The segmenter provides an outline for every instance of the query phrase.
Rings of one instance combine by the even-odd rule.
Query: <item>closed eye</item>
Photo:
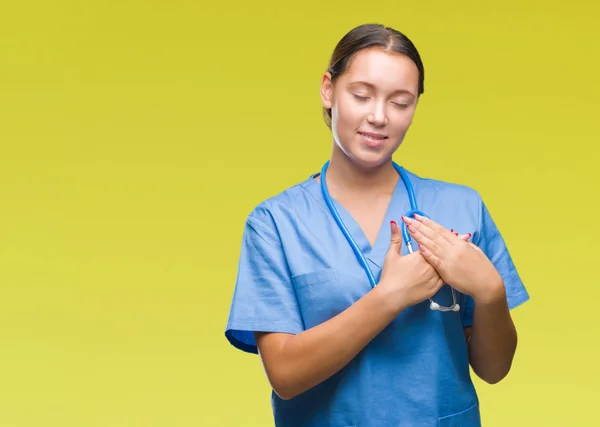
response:
[[[409,107],[411,105],[409,104],[404,104],[396,103],[392,103],[395,105],[399,107],[404,109]]]
[[[354,97],[359,100],[367,100],[368,98],[369,97],[361,96],[362,95],[353,94]]]

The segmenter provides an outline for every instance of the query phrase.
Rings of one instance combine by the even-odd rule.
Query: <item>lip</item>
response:
[[[359,135],[360,135],[363,142],[370,147],[375,148],[376,148],[380,147],[384,145],[388,138],[386,135],[368,132],[362,132],[358,131]],[[370,137],[378,138],[382,138],[378,140],[371,139]]]
[[[360,134],[365,135],[376,138],[386,138],[387,136],[382,134],[367,132],[363,132],[359,131]]]

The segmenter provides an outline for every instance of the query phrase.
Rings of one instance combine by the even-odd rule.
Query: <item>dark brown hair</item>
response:
[[[379,24],[364,24],[351,30],[340,40],[335,48],[330,60],[329,66],[327,70],[331,75],[332,83],[338,77],[346,71],[353,56],[361,50],[372,47],[379,47],[392,52],[396,52],[408,56],[415,64],[419,72],[419,80],[418,95],[420,96],[424,91],[424,68],[419,54],[416,48],[410,39],[402,33],[392,28]],[[331,128],[331,110],[323,108],[323,116],[328,127]]]

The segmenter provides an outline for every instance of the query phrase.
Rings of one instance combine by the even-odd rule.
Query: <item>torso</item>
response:
[[[264,331],[296,334],[315,327],[342,313],[370,292],[380,278],[391,237],[389,221],[401,222],[401,216],[413,208],[404,185],[399,181],[393,192],[384,190],[364,192],[350,199],[348,191],[336,191],[335,178],[328,187],[333,201],[325,200],[321,187],[314,176],[258,205],[248,217],[239,272],[226,334],[229,340],[241,349],[257,353],[252,331]],[[468,353],[464,337],[464,326],[472,324],[474,301],[458,291],[459,312],[432,311],[427,300],[406,308],[346,365],[330,378],[293,399],[283,401],[273,392],[272,401],[275,425],[279,427],[424,427],[441,426],[481,427],[478,397],[471,378]],[[414,187],[418,209],[446,228],[473,234],[473,243],[481,248],[500,270],[507,285],[507,297],[514,307],[528,298],[500,235],[477,192],[467,187],[424,178],[406,171]],[[442,306],[451,305],[452,295],[450,286],[444,286],[433,297]],[[403,243],[401,255],[409,254],[407,245]]]
[[[331,378],[292,400],[284,401],[273,396],[275,423],[278,427],[334,427],[361,426],[428,427],[434,425],[470,427],[480,427],[477,397],[471,381],[462,320],[463,312],[440,313],[430,310],[428,300],[403,311],[346,366]],[[310,179],[264,205],[269,207],[268,218],[274,218],[278,230],[294,296],[292,305],[298,307],[303,330],[315,327],[347,309],[372,289],[366,273],[325,203],[318,179]],[[381,274],[390,239],[389,220],[399,221],[411,207],[404,186],[399,179],[393,189],[350,194],[340,190],[332,178],[328,183],[328,189],[339,214],[377,281]],[[475,232],[477,224],[477,197],[468,190],[421,179],[410,173],[420,208],[444,226],[467,232]],[[450,305],[452,296],[448,286],[435,295],[435,300],[442,305]],[[458,293],[457,298],[461,307],[466,307],[465,296]],[[403,245],[402,255],[408,254],[407,246]]]

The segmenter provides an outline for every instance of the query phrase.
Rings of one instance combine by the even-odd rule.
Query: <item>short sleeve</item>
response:
[[[506,290],[507,300],[508,306],[511,310],[529,300],[529,295],[520,277],[501,234],[493,220],[489,211],[483,201],[479,197],[479,225],[478,229],[473,236],[473,243],[481,249],[491,261],[494,265],[503,279]],[[471,296],[466,296],[465,306],[463,314],[463,326],[472,326],[474,309],[474,301]]]
[[[299,307],[295,295],[281,241],[272,217],[268,211],[256,210],[247,218],[243,235],[237,275],[225,336],[234,347],[249,353],[258,354],[253,332],[276,332],[296,334],[304,329]]]

